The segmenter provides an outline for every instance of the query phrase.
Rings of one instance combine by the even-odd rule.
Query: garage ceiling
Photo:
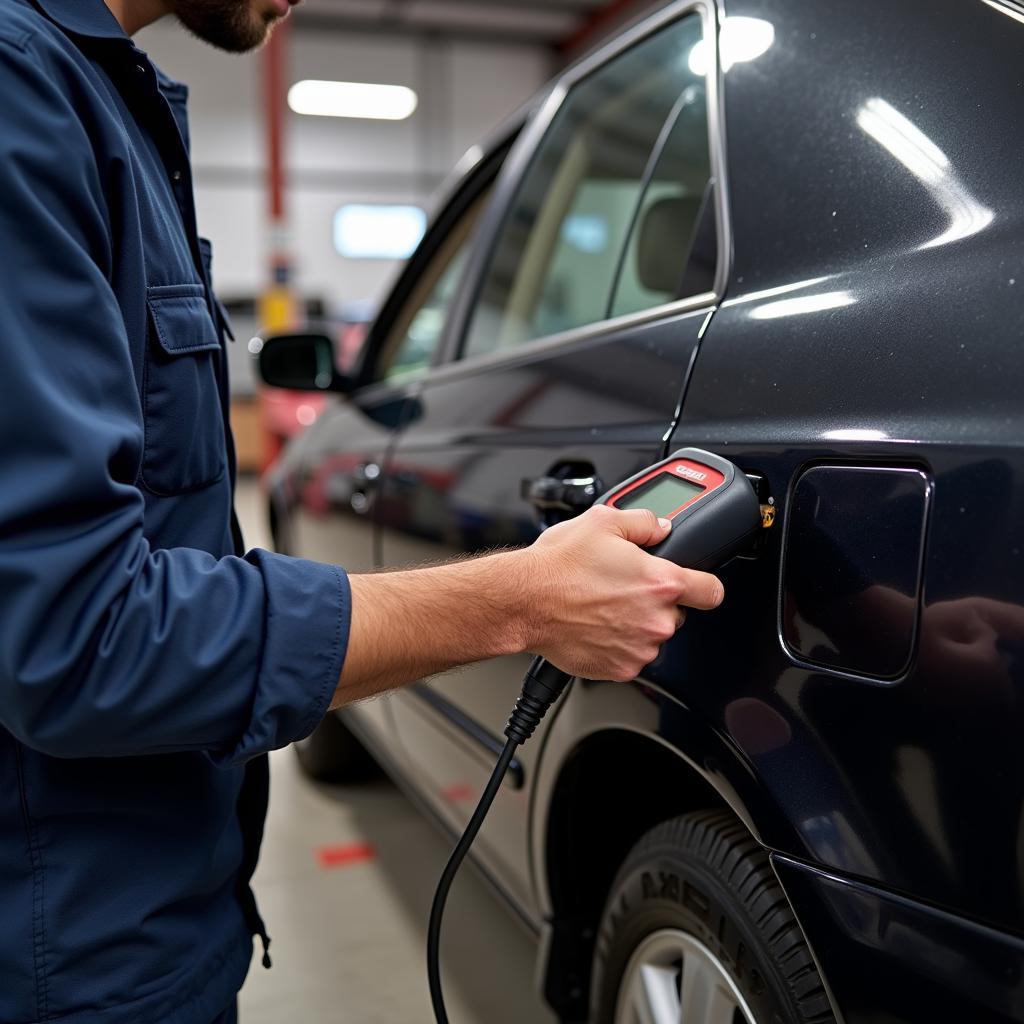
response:
[[[293,14],[297,28],[351,30],[364,30],[405,35],[429,35],[486,41],[517,40],[562,48],[578,39],[592,27],[599,30],[618,15],[633,14],[642,9],[645,0],[306,0]]]

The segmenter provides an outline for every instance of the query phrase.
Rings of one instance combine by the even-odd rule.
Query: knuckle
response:
[[[660,593],[665,594],[676,594],[676,582],[668,572],[664,572],[658,575],[657,582],[657,588]]]
[[[646,639],[651,642],[662,643],[674,634],[676,626],[676,617],[666,614],[659,616],[650,623],[649,627],[646,631]]]
[[[650,642],[660,642],[666,637],[666,631],[669,627],[669,622],[667,618],[661,615],[652,618],[646,626],[644,633],[644,638]],[[671,626],[674,630],[674,619]]]
[[[677,593],[678,588],[675,581],[671,575],[659,569],[657,561],[652,569],[649,584],[651,590],[656,597],[660,598]]]

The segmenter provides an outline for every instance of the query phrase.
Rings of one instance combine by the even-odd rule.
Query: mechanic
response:
[[[7,783],[0,793],[0,1021],[204,1024],[235,1019],[235,999],[251,959],[253,934],[269,943],[248,884],[257,859],[268,793],[267,752],[308,735],[329,709],[466,662],[529,650],[582,677],[631,679],[683,621],[680,605],[710,609],[723,598],[719,580],[654,558],[640,548],[664,537],[667,525],[646,512],[600,508],[548,531],[531,547],[412,571],[348,577],[341,569],[257,550],[245,554],[232,508],[234,453],[226,423],[225,318],[210,288],[210,245],[196,234],[184,88],[166,78],[130,39],[144,25],[171,14],[202,39],[234,53],[256,48],[288,8],[287,0],[5,0],[0,30],[0,226],[5,268],[0,315],[3,360],[0,477],[0,765]]]

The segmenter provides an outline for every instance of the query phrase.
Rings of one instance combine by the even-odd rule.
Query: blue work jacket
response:
[[[227,424],[223,315],[210,288],[210,247],[196,234],[183,86],[168,81],[124,33],[101,0],[5,0],[0,13],[0,727],[0,1023],[206,1024],[231,1002],[248,969],[254,935],[263,932],[247,883],[256,861],[266,803],[266,752],[308,734],[326,711],[341,669],[348,636],[350,590],[341,570],[261,551],[243,552],[232,512],[234,460]]]

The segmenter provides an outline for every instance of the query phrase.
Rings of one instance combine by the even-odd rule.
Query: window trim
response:
[[[386,291],[383,303],[369,330],[358,367],[356,390],[361,394],[406,390],[411,383],[418,382],[443,360],[447,332],[442,333],[429,365],[413,378],[391,381],[374,378],[384,342],[396,319],[413,293],[424,270],[435,258],[448,236],[449,230],[473,204],[485,188],[497,188],[504,165],[514,152],[518,138],[526,128],[530,108],[527,104],[504,122],[485,142],[471,147],[448,176],[438,191],[438,197],[427,206],[432,208],[424,238],[409,259],[401,263],[395,279]],[[463,272],[463,283],[472,266],[473,247]],[[501,165],[493,173],[491,168],[496,160]],[[477,228],[483,227],[486,210]]]
[[[398,384],[420,378],[436,364],[438,350],[443,342],[444,322],[430,353],[430,357],[425,363],[405,370],[393,377],[380,375],[381,363],[389,356],[397,356],[405,342],[409,340],[409,332],[417,315],[421,311],[453,264],[462,254],[462,264],[458,272],[460,279],[466,268],[474,228],[478,225],[488,198],[487,176],[485,168],[475,181],[476,186],[470,191],[468,187],[460,194],[465,201],[461,203],[422,268],[411,282],[403,300],[389,319],[387,330],[376,333],[372,384]],[[395,332],[401,326],[403,337],[395,338]],[[442,265],[435,275],[438,261],[445,257]]]
[[[523,356],[717,304],[724,295],[732,260],[732,241],[727,195],[722,80],[718,41],[718,10],[715,0],[678,0],[643,20],[569,68],[552,83],[533,120],[528,123],[506,159],[496,181],[490,205],[480,224],[477,243],[472,250],[438,349],[438,359],[428,372],[431,379],[439,370],[465,366],[475,368],[516,361]],[[718,239],[717,263],[713,290],[614,318],[608,318],[555,334],[542,336],[507,349],[472,355],[464,355],[468,332],[487,270],[521,182],[572,88],[624,52],[694,11],[701,16],[703,37],[715,44],[709,47],[713,62],[706,78],[706,91],[711,179],[715,184],[715,222]]]

